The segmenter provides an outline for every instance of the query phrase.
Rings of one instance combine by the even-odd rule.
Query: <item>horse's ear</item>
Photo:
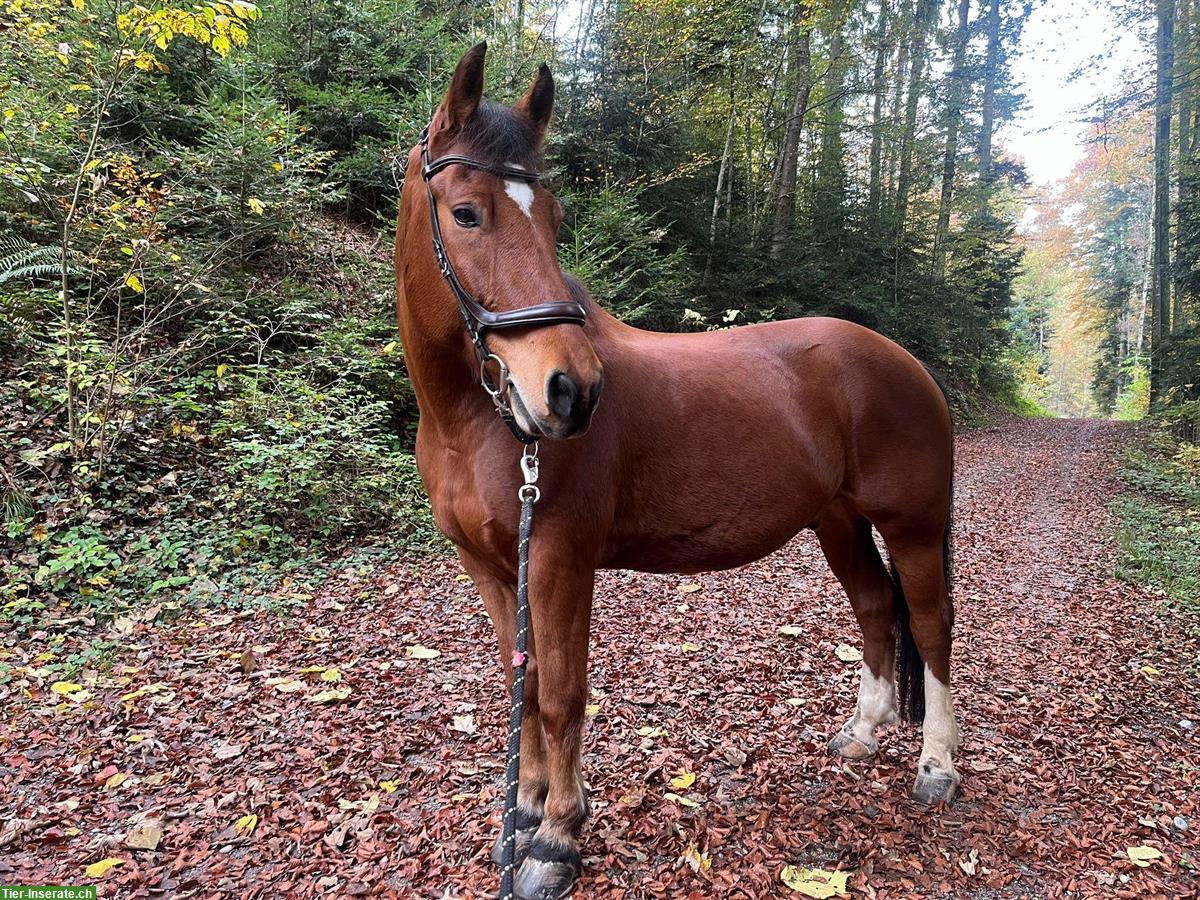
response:
[[[553,109],[554,99],[554,81],[549,67],[542,62],[526,94],[514,107],[515,111],[526,117],[534,126],[538,133],[539,141],[545,137]]]
[[[449,135],[458,131],[471,117],[481,102],[484,83],[487,44],[485,40],[471,48],[458,62],[449,88],[433,118],[430,131],[431,135]]]

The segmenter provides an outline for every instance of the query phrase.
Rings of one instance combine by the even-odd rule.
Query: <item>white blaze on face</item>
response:
[[[532,185],[526,182],[514,179],[505,179],[505,192],[518,206],[527,217],[532,219],[532,209],[534,198],[534,193]],[[524,167],[511,163],[505,163],[509,168],[523,169]]]
[[[926,709],[923,725],[923,746],[921,756],[921,765],[930,764],[935,771],[953,772],[952,756],[958,746],[958,736],[950,687],[938,680],[926,665],[924,672],[925,701]]]

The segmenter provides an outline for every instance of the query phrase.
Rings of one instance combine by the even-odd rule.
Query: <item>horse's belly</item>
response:
[[[725,504],[698,504],[680,516],[664,515],[648,518],[640,528],[621,529],[611,542],[602,564],[605,568],[623,568],[656,573],[689,573],[731,568],[751,563],[777,550],[799,532],[809,526],[828,500],[823,498],[799,496],[787,491],[792,496],[776,496],[769,502],[765,498],[756,498],[761,502],[746,502],[746,497],[732,498]]]

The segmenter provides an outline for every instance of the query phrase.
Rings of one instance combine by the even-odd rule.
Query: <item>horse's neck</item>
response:
[[[423,418],[440,431],[450,431],[461,428],[463,421],[477,415],[481,399],[485,399],[477,380],[474,358],[462,322],[424,321],[401,301],[398,318],[405,357],[405,364]]]

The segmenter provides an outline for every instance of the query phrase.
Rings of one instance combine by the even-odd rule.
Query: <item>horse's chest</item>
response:
[[[492,512],[488,486],[479,484],[475,474],[475,461],[466,455],[445,447],[422,447],[419,442],[417,457],[418,468],[428,492],[435,521],[440,530],[455,544],[479,556],[502,555],[512,541],[512,528]]]

